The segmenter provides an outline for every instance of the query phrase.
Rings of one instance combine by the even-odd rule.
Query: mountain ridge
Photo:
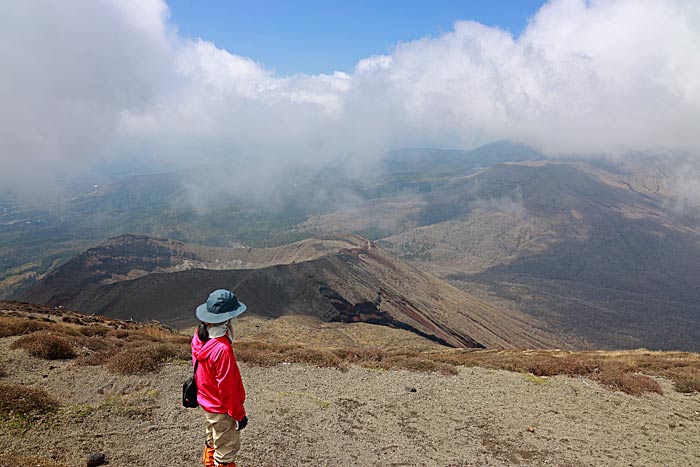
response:
[[[258,315],[271,317],[292,314],[310,315],[324,321],[363,322],[405,329],[445,345],[461,347],[540,347],[558,340],[542,331],[536,322],[517,312],[498,309],[397,259],[370,241],[356,235],[328,240],[310,240],[272,249],[230,249],[230,257],[268,259],[256,268],[232,268],[202,269],[184,261],[198,261],[202,258],[193,252],[206,250],[211,255],[225,251],[185,247],[182,243],[140,236],[122,236],[89,250],[40,281],[21,296],[22,300],[56,306],[66,306],[113,317],[141,319],[156,319],[167,324],[184,325],[192,322],[194,309],[208,292],[216,288],[235,288],[241,299]],[[113,244],[128,244],[125,252],[138,252],[131,266],[141,267],[144,253],[177,251],[184,259],[171,270],[155,267],[150,271],[126,271],[106,280],[102,270],[89,268],[100,264],[101,253],[111,261],[123,266],[129,262],[114,254]],[[277,264],[269,264],[274,252],[278,252]],[[83,274],[75,270],[79,266],[89,267]],[[167,261],[170,257],[166,255],[160,263],[170,265]],[[148,266],[160,264],[157,258]],[[177,247],[173,249],[164,248],[163,244]]]
[[[697,305],[700,301],[700,225],[697,220],[675,209],[669,180],[664,179],[655,184],[646,172],[624,166],[614,173],[581,161],[537,161],[498,165],[468,177],[456,178],[428,195],[418,215],[418,226],[379,241],[385,248],[468,291],[480,287],[494,295],[520,304],[520,308],[563,333],[576,334],[603,348],[613,348],[618,346],[697,350],[700,334],[689,329],[698,329]]]

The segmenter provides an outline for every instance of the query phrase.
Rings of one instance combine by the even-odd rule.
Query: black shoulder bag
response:
[[[197,400],[197,394],[196,373],[198,365],[198,360],[196,360],[194,367],[193,375],[189,377],[183,384],[182,399],[182,403],[184,407],[189,408],[195,408],[199,406]]]

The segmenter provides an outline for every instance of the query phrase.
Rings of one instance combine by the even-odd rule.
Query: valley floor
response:
[[[444,466],[700,466],[700,394],[675,393],[669,381],[660,380],[665,395],[652,394],[636,397],[606,389],[587,379],[562,377],[541,379],[513,372],[464,367],[454,376],[395,371],[373,370],[354,367],[345,372],[333,369],[284,364],[268,368],[240,365],[248,394],[247,408],[250,423],[243,433],[239,466]],[[40,360],[8,347],[14,338],[0,340],[6,375],[3,382],[43,388],[63,402],[59,412],[26,428],[4,423],[0,431],[0,452],[48,457],[71,466],[84,466],[87,455],[95,451],[106,452],[110,467],[165,466],[180,467],[200,465],[204,423],[200,409],[183,409],[179,403],[181,385],[191,369],[186,362],[167,363],[159,374],[142,376],[116,376],[102,367],[78,367],[72,363]]]

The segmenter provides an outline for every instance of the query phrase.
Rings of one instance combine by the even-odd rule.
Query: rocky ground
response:
[[[348,371],[297,364],[283,364],[265,368],[241,364],[248,397],[246,407],[251,420],[242,437],[239,466],[441,466],[700,466],[700,394],[675,393],[669,381],[658,378],[664,393],[636,397],[607,389],[588,379],[562,377],[540,378],[513,372],[475,368],[461,368],[457,375],[448,376],[404,371],[375,370],[353,367]],[[129,467],[141,465],[182,467],[200,465],[204,425],[200,409],[183,409],[180,404],[181,385],[191,369],[186,361],[172,361],[155,374],[125,376],[112,374],[102,366],[78,366],[75,361],[48,361],[29,356],[23,349],[9,349],[16,336],[0,339],[0,352],[6,374],[0,382],[42,388],[59,399],[62,405],[55,414],[21,423],[5,420],[0,429],[0,453],[42,456],[68,466],[84,466],[90,452],[105,452],[111,467]]]

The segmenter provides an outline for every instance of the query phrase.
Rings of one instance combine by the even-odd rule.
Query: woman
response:
[[[235,458],[240,448],[240,432],[248,423],[244,407],[245,393],[239,369],[232,349],[233,335],[232,319],[245,311],[247,306],[237,300],[236,295],[229,291],[221,289],[211,293],[206,303],[197,307],[196,314],[201,323],[198,327],[192,339],[192,354],[198,391],[197,401],[204,410],[207,426],[207,437],[202,462],[206,466],[235,466]]]

